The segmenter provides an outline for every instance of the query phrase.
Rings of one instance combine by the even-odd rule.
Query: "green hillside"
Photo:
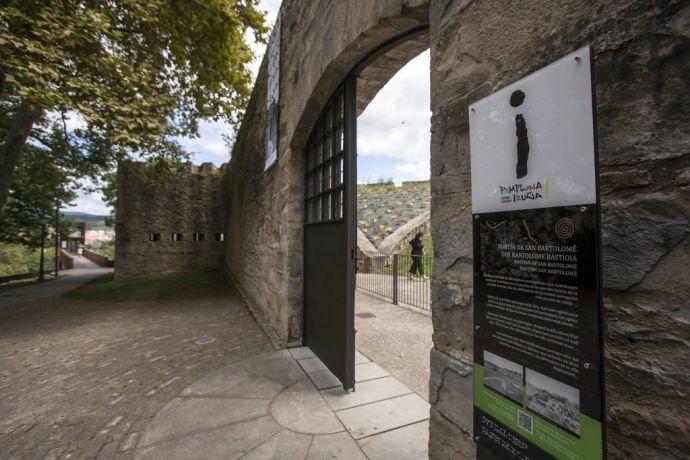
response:
[[[109,228],[106,224],[105,219],[109,216],[103,215],[95,215],[87,213],[79,212],[67,211],[62,214],[67,218],[74,221],[83,221],[86,223],[87,229],[100,229]]]

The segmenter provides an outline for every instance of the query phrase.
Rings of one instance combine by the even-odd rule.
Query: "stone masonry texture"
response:
[[[435,255],[432,289],[433,337],[430,386],[430,457],[435,458],[472,458],[472,260],[468,105],[589,43],[595,57],[602,216],[602,249],[604,277],[607,444],[610,458],[685,458],[689,450],[690,334],[687,300],[690,296],[690,219],[690,113],[688,109],[690,5],[687,1],[597,0],[514,1],[504,0],[284,0],[280,68],[280,125],[278,162],[265,172],[266,62],[261,66],[254,92],[224,176],[228,185],[208,188],[221,191],[222,211],[203,214],[216,205],[209,203],[196,210],[178,204],[176,193],[185,196],[200,187],[168,188],[158,196],[162,239],[170,232],[216,231],[216,223],[203,218],[223,216],[226,234],[224,266],[248,306],[271,334],[289,346],[303,343],[303,298],[304,146],[314,124],[329,97],[351,70],[374,50],[409,31],[428,24],[429,32],[382,55],[359,79],[358,111],[362,110],[391,76],[425,47],[431,47],[431,221]],[[223,251],[196,251],[204,246],[160,244],[148,252],[147,228],[127,227],[125,222],[118,229],[118,261],[135,260],[135,265],[115,267],[120,274],[166,268],[178,270],[201,262],[216,265]],[[153,192],[142,185],[123,187],[121,222],[139,221]],[[200,230],[185,226],[201,222]]]
[[[143,163],[127,162],[120,164],[118,169],[115,276],[121,277],[153,273],[198,270],[220,270],[224,265],[224,243],[218,239],[220,234],[225,235],[227,209],[223,199],[223,175],[211,162],[199,167],[187,164],[174,171],[159,173],[151,166]],[[202,241],[194,241],[194,234],[204,235]],[[182,236],[180,241],[173,241],[173,234]]]
[[[364,57],[383,43],[428,22],[427,3],[412,0],[376,1],[286,0],[281,4],[282,18],[280,73],[280,112],[278,162],[270,169],[264,172],[265,154],[266,91],[266,58],[261,66],[250,103],[234,146],[227,174],[229,185],[226,198],[229,208],[226,250],[226,269],[245,301],[259,320],[275,333],[284,344],[302,344],[302,295],[304,196],[304,147],[313,125],[330,96],[350,70]],[[362,111],[384,83],[412,58],[427,47],[426,43],[410,42],[386,55],[384,60],[359,87],[358,111]]]
[[[457,237],[471,234],[470,167],[467,105],[589,43],[594,49],[602,202],[602,239],[606,325],[605,332],[605,358],[608,450],[611,458],[685,458],[690,447],[689,422],[690,360],[687,300],[690,296],[688,221],[690,189],[685,178],[689,167],[690,112],[686,108],[690,70],[689,42],[690,4],[679,1],[558,1],[488,2],[432,0],[430,13],[431,39],[432,144],[431,161],[432,227],[436,256],[432,293],[435,349],[432,355],[432,395],[435,383],[440,388],[434,409],[439,415],[431,418],[432,452],[450,452],[433,444],[453,444],[459,450],[471,432],[469,405],[461,406],[471,395],[471,375],[452,369],[472,363],[472,262],[471,239]],[[443,431],[466,436],[442,436]]]
[[[412,219],[429,210],[430,206],[430,192],[428,180],[418,182],[406,182],[398,187],[392,184],[369,184],[365,185],[359,184],[357,188],[357,226],[375,246],[379,246],[382,241],[396,230]]]

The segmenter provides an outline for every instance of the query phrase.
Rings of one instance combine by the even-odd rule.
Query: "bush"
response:
[[[8,243],[0,243],[0,277],[32,273],[38,273],[40,262],[40,251],[37,249],[30,248],[20,244]],[[54,265],[54,254],[52,251],[52,245],[50,241],[46,241],[45,269],[50,270]]]

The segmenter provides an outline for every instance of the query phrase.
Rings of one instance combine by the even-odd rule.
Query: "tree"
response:
[[[245,38],[252,32],[256,40],[264,41],[266,30],[262,13],[257,10],[257,0],[6,0],[0,8],[0,185],[0,210],[5,203],[15,167],[36,133],[36,127],[47,120],[62,121],[66,142],[93,165],[105,165],[124,158],[178,158],[185,153],[174,140],[175,135],[196,136],[200,119],[224,119],[237,123],[250,94],[251,77],[248,66],[253,56]],[[66,118],[71,116],[83,122],[68,135]]]
[[[19,161],[12,179],[11,190],[0,221],[0,241],[10,243],[19,243],[32,248],[40,247],[41,226],[44,221],[55,226],[53,220],[57,203],[66,204],[75,198],[77,184],[69,169],[64,167],[64,151],[67,147],[60,132],[43,138],[47,144],[40,147],[33,145],[27,145],[24,153]],[[60,232],[64,235],[72,224],[64,218],[60,223]]]

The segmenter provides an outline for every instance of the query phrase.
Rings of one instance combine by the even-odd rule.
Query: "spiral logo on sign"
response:
[[[558,237],[562,239],[569,239],[574,235],[575,231],[575,225],[572,219],[566,218],[561,218],[556,224],[555,228],[555,232]]]

